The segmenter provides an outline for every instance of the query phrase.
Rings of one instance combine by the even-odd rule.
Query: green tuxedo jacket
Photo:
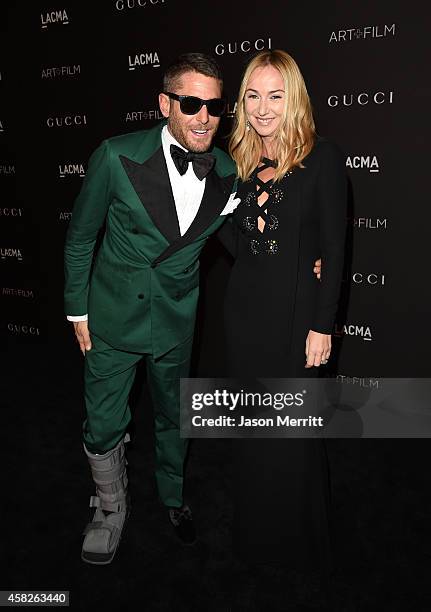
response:
[[[219,228],[226,217],[220,215],[231,194],[235,178],[235,166],[227,154],[215,147],[212,152],[216,158],[215,167],[206,178],[204,195],[197,215],[185,235],[180,235],[174,200],[161,142],[163,123],[150,130],[128,134],[105,140],[92,155],[82,189],[75,202],[65,245],[65,310],[68,315],[88,314],[90,331],[112,346],[126,351],[149,352],[158,358],[193,334],[199,289],[199,255],[209,236]],[[106,223],[102,244],[93,259],[97,236]]]

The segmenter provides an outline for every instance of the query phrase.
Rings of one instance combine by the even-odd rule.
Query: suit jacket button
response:
[[[140,231],[136,228],[134,228],[131,230],[133,234],[138,234],[139,232]]]
[[[141,293],[136,296],[140,299],[144,299],[144,295],[145,294]]]

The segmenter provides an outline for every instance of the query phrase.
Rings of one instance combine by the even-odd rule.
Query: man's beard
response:
[[[212,141],[216,131],[215,129],[211,128],[211,135],[212,135],[208,144],[202,143],[201,147],[199,147],[199,144],[194,142],[187,142],[186,138],[183,132],[181,123],[176,120],[176,118],[171,115],[168,120],[169,130],[178,143],[186,149],[191,152],[198,153],[202,153],[207,151],[212,145]],[[204,130],[208,128],[204,125],[199,126],[195,126],[194,129],[199,130],[199,129]]]

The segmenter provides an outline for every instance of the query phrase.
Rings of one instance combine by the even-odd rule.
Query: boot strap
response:
[[[113,467],[121,463],[125,458],[125,444],[131,441],[130,435],[126,433],[124,438],[117,444],[117,446],[103,454],[94,454],[88,451],[85,445],[85,443],[83,444],[85,452],[89,458],[91,467],[96,471],[108,471]]]
[[[88,523],[83,532],[83,535],[87,535],[90,531],[97,529],[106,529],[111,532],[111,535],[114,531],[118,531],[118,528],[116,526],[109,523],[105,521],[96,521]]]
[[[96,496],[90,496],[90,502],[89,506],[95,508],[100,508],[105,511],[116,512],[116,513],[124,511],[127,509],[127,505],[126,500],[122,501],[115,502],[113,503],[102,500]]]
[[[113,484],[113,492],[120,490],[127,487],[128,481],[125,467],[121,473],[113,473],[113,471],[107,472],[97,472],[95,475],[93,472],[93,480],[96,485],[104,486]]]

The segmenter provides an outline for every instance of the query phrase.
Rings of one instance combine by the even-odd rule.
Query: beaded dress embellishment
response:
[[[242,229],[244,233],[253,232],[255,235],[250,239],[249,246],[251,253],[254,255],[264,254],[269,255],[274,255],[278,253],[279,249],[279,244],[275,237],[269,239],[256,237],[256,234],[265,234],[267,230],[272,233],[279,229],[279,219],[275,213],[279,203],[283,200],[285,194],[283,190],[276,185],[274,187],[272,179],[266,182],[262,181],[258,176],[261,171],[268,167],[277,167],[275,162],[264,157],[261,160],[262,165],[256,168],[252,175],[245,183],[250,185],[251,190],[247,192],[243,200],[245,205],[249,210],[242,221]],[[257,201],[262,192],[268,193],[268,198],[261,206]],[[266,223],[262,232],[258,229],[258,222],[259,216]],[[291,175],[293,171],[289,171],[284,178]]]

